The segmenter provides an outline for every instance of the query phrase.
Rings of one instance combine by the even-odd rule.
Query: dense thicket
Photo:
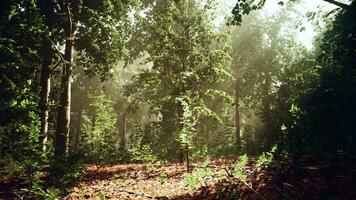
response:
[[[0,155],[2,159],[2,167],[7,164],[7,158],[14,159],[19,162],[23,162],[29,159],[37,159],[38,154],[35,153],[38,148],[37,142],[39,134],[39,119],[38,100],[39,84],[37,81],[39,77],[40,63],[41,39],[47,33],[40,15],[36,6],[33,2],[13,1],[3,1],[1,4],[1,25],[0,29],[1,35],[0,54],[1,94],[0,122],[1,126],[0,131]]]
[[[355,113],[355,90],[354,86],[356,73],[355,68],[355,51],[356,47],[355,36],[356,25],[354,20],[356,8],[356,4],[352,3],[348,9],[344,10],[338,14],[332,24],[330,24],[318,43],[319,46],[316,51],[316,60],[314,66],[308,69],[316,74],[312,77],[315,81],[309,87],[305,88],[305,93],[298,101],[297,106],[301,109],[296,111],[298,118],[293,126],[293,130],[290,134],[297,135],[299,145],[303,146],[303,152],[311,152],[317,155],[333,155],[338,154],[342,156],[355,153],[355,127],[353,124],[356,118]]]

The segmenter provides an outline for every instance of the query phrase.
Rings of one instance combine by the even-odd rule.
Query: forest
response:
[[[351,0],[75,0],[0,0],[0,199],[42,199],[46,200],[73,199],[133,199],[188,200],[221,199],[225,200],[250,199],[282,200],[305,199],[326,200],[339,199],[351,200],[356,198],[356,1]]]

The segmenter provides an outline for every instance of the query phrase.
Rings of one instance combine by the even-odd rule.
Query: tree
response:
[[[97,162],[104,161],[112,160],[112,153],[114,153],[115,145],[114,140],[116,135],[114,131],[117,117],[114,111],[113,106],[113,102],[108,99],[102,90],[92,92],[90,95],[89,94],[91,101],[89,109],[85,110],[82,116],[83,120],[83,124],[81,126],[81,130],[83,134],[83,150],[87,155],[87,159]]]
[[[292,137],[298,137],[299,132],[303,130],[303,136],[304,140],[301,140],[301,153],[309,153],[319,157],[332,156],[336,155],[341,156],[354,155],[355,135],[355,128],[353,120],[355,117],[355,90],[353,86],[355,83],[355,56],[354,52],[356,47],[355,40],[355,24],[353,19],[355,16],[355,2],[353,2],[348,10],[338,13],[334,21],[327,27],[327,31],[323,34],[319,40],[319,47],[315,50],[316,58],[310,70],[315,76],[311,76],[314,84],[309,84],[304,93],[296,99],[296,118],[293,125],[287,127]]]
[[[263,48],[262,35],[263,26],[257,18],[259,16],[253,15],[246,18],[243,25],[238,28],[234,29],[232,32],[233,37],[232,42],[232,62],[231,66],[234,72],[235,80],[234,88],[235,96],[235,144],[237,151],[241,151],[241,123],[240,125],[242,115],[240,110],[243,110],[243,104],[248,104],[250,98],[251,92],[255,90],[254,83],[255,85],[257,81],[256,77],[259,64],[260,66],[259,59],[255,56],[264,54],[261,52]],[[254,99],[258,98],[251,98]]]
[[[267,0],[254,0],[250,1],[238,0],[238,1],[232,11],[232,15],[233,15],[229,23],[236,25],[241,25],[243,15],[249,14],[252,11],[257,10],[263,8],[266,1]],[[347,4],[338,1],[332,0],[324,0],[324,1],[332,4],[338,7],[343,9],[347,9],[351,8],[351,6]],[[281,6],[285,5],[285,1],[280,1],[277,3]],[[298,0],[296,0],[289,0],[289,2],[294,2]]]
[[[41,40],[41,58],[42,62],[41,66],[40,85],[41,86],[39,108],[40,106],[41,130],[39,142],[41,147],[42,154],[46,152],[46,146],[48,135],[48,130],[49,126],[48,122],[49,112],[49,97],[51,89],[51,75],[56,69],[64,60],[62,53],[58,51],[55,45],[57,43],[63,43],[63,37],[58,37],[57,35],[61,30],[61,26],[55,18],[59,18],[55,3],[48,1],[38,1],[38,6],[40,13],[42,16],[43,25],[46,32]],[[58,57],[59,61],[55,62],[55,54]]]
[[[278,133],[281,124],[275,120],[276,107],[274,98],[279,84],[283,84],[282,79],[277,75],[282,71],[284,66],[288,65],[296,59],[296,52],[300,52],[300,46],[296,41],[297,30],[292,30],[297,22],[287,16],[295,12],[292,6],[288,6],[273,17],[268,18],[268,20],[264,19],[256,12],[252,13],[244,18],[241,26],[235,28],[232,33],[233,35],[233,52],[232,56],[233,58],[232,67],[235,72],[236,83],[235,84],[235,94],[239,94],[235,98],[235,102],[239,102],[239,104],[235,103],[235,116],[241,116],[246,123],[241,126],[245,129],[249,124],[249,115],[256,113],[259,118],[263,122],[262,135],[255,137],[251,137],[261,141],[254,145],[261,146],[266,150],[270,149],[273,144],[278,141]],[[237,139],[240,131],[238,118],[236,117],[236,137]],[[250,134],[244,131],[242,135]],[[239,147],[237,140],[235,145]],[[257,129],[257,125],[253,128]]]
[[[47,34],[43,26],[41,17],[38,13],[35,3],[31,1],[2,1],[0,4],[0,68],[0,93],[1,97],[0,104],[0,135],[1,157],[3,158],[9,155],[21,162],[31,156],[36,158],[38,145],[33,142],[38,140],[39,133],[38,126],[38,100],[38,84],[36,80],[38,79],[40,62],[41,40],[42,36]]]
[[[63,23],[64,35],[66,39],[65,46],[65,52],[63,56],[65,63],[63,63],[61,83],[61,90],[58,109],[57,112],[57,123],[55,145],[55,150],[54,155],[56,160],[62,160],[66,157],[68,150],[68,139],[70,123],[71,85],[72,80],[73,62],[74,41],[76,40],[77,28],[78,30],[79,17],[82,7],[82,2],[78,0],[73,1],[75,2],[69,3],[63,1],[59,1],[59,5],[62,12],[66,17]]]
[[[240,120],[241,122],[240,113],[240,105],[241,87],[241,76],[239,70],[240,69],[236,69],[235,76],[236,80],[235,87],[235,144],[237,151],[241,151],[241,129]]]
[[[53,2],[42,1],[38,2],[40,7],[49,8],[42,11],[49,22],[55,21],[55,27],[57,31],[53,32],[52,41],[59,43],[51,46],[59,50],[58,46],[64,46],[64,53],[58,51],[58,55],[60,55],[63,61],[61,85],[60,95],[57,116],[57,123],[55,145],[55,154],[56,160],[61,160],[65,159],[68,149],[68,139],[70,119],[70,106],[71,86],[74,62],[73,59],[75,49],[78,56],[78,64],[82,65],[86,64],[86,72],[90,75],[98,74],[104,80],[110,73],[110,69],[116,60],[120,59],[123,55],[124,37],[126,37],[126,24],[124,22],[128,19],[126,15],[132,2],[113,1],[85,1],[77,0],[70,2],[60,0]],[[99,36],[102,39],[98,40]]]
[[[230,74],[224,66],[228,58],[227,51],[227,47],[224,41],[224,37],[216,32],[212,26],[211,11],[211,4],[208,3],[204,5],[192,0],[179,2],[171,1],[156,1],[151,10],[146,13],[145,19],[141,19],[142,28],[140,30],[143,34],[139,37],[145,39],[139,44],[146,44],[141,48],[148,53],[148,57],[147,61],[152,63],[152,69],[144,71],[135,77],[135,81],[129,88],[131,93],[140,93],[145,96],[152,109],[157,111],[161,116],[161,124],[163,129],[162,142],[167,144],[169,158],[178,157],[182,162],[183,158],[183,152],[178,141],[178,135],[186,126],[182,120],[184,115],[184,110],[181,99],[185,99],[185,102],[189,102],[189,107],[194,110],[195,115],[204,115],[217,116],[204,104],[204,98],[208,98],[214,91],[213,87],[204,87],[207,85],[213,85],[222,80],[222,77],[228,77]]]

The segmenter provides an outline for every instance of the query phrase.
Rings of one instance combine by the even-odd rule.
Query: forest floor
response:
[[[301,170],[294,170],[290,162],[286,161],[275,163],[270,167],[263,169],[254,167],[254,163],[250,162],[248,166],[244,168],[247,178],[242,181],[231,177],[229,173],[233,166],[233,160],[217,160],[210,163],[208,167],[212,172],[197,184],[195,188],[189,187],[184,180],[186,169],[185,164],[133,164],[111,165],[86,165],[82,180],[76,185],[70,189],[66,196],[62,197],[62,199],[72,200],[77,199],[117,199],[121,200],[132,199],[142,200],[151,199],[191,200],[210,199],[286,199],[332,199],[349,200],[356,199],[356,163],[350,162],[341,162],[301,161]],[[0,199],[17,199],[14,197],[10,198],[0,194]],[[203,163],[195,163],[192,167],[198,168]]]
[[[245,169],[247,174],[252,175],[247,177],[245,181],[241,181],[227,178],[221,180],[221,174],[229,172],[233,165],[231,160],[222,160],[212,162],[208,167],[212,170],[214,175],[210,176],[202,182],[194,189],[187,186],[184,180],[184,173],[186,173],[186,167],[182,164],[160,164],[152,165],[140,164],[103,166],[91,165],[87,165],[85,180],[75,187],[71,189],[70,194],[64,199],[100,199],[99,195],[107,199],[185,199],[189,200],[210,199],[303,199],[336,199],[349,200],[356,199],[356,163],[342,163],[332,164],[329,162],[304,162],[301,169],[296,173],[288,162],[281,162],[273,167],[266,169],[258,169],[253,167],[253,162]]]

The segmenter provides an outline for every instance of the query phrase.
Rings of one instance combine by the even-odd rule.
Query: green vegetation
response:
[[[183,176],[185,185],[194,190],[216,177],[252,188],[247,179],[255,177],[255,172],[261,170],[278,169],[278,161],[290,162],[296,174],[300,175],[303,167],[300,163],[305,157],[337,163],[355,159],[356,151],[356,40],[356,1],[321,1],[330,8],[316,7],[306,13],[299,10],[304,1],[239,0],[226,10],[222,11],[222,4],[217,1],[179,0],[92,0],[88,1],[78,0],[37,1],[27,0],[3,0],[0,4],[0,180],[11,180],[0,185],[13,184],[14,189],[26,189],[19,193],[30,198],[55,199],[69,191],[74,184],[83,179],[84,164],[105,164],[140,163],[147,164],[162,163],[185,163],[186,172]],[[214,170],[210,165],[220,158],[233,158],[232,166]],[[163,183],[170,179],[169,174],[158,173],[156,180]],[[305,44],[306,31],[314,32],[315,38],[309,40],[310,46]],[[237,199],[241,193],[234,188],[226,192]],[[276,8],[272,14],[267,11],[270,2]],[[117,173],[115,180],[117,185],[121,185],[121,176]],[[105,193],[100,191],[98,199],[106,199]],[[200,166],[193,164],[210,158]],[[148,173],[157,173],[152,169]]]

